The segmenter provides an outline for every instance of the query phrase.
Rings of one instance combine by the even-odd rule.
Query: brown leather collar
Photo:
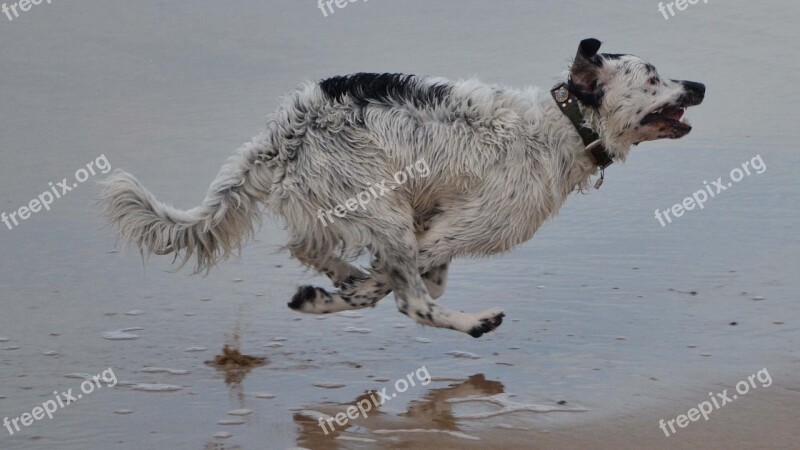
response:
[[[584,126],[584,119],[579,107],[577,98],[572,98],[565,83],[558,84],[551,90],[551,94],[564,115],[568,117],[581,137],[587,153],[596,165],[602,170],[613,164],[614,160],[608,153],[603,145],[599,135],[591,129]]]

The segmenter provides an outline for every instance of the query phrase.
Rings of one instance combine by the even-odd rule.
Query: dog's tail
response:
[[[273,156],[266,136],[260,136],[244,146],[228,159],[211,185],[205,198],[201,205],[187,211],[179,210],[161,202],[132,175],[119,169],[101,183],[103,187],[100,199],[104,207],[104,214],[117,229],[121,240],[126,244],[136,244],[143,255],[175,253],[175,259],[182,259],[181,268],[195,255],[196,259],[195,273],[206,272],[218,262],[227,258],[253,236],[256,226],[261,223],[262,214],[260,203],[267,200],[272,182],[272,170],[265,165]]]

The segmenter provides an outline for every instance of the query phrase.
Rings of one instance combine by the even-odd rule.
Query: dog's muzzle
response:
[[[688,134],[693,128],[683,119],[687,108],[701,104],[704,99],[706,89],[704,84],[690,81],[674,80],[672,82],[679,83],[684,89],[684,93],[677,98],[675,102],[662,106],[646,115],[641,121],[641,125],[650,125],[658,127],[663,134],[659,137],[668,137],[674,139],[680,138]]]

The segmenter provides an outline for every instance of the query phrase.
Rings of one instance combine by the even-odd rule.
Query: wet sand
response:
[[[544,439],[542,443],[543,447],[552,446],[579,448],[585,448],[595,443],[594,448],[692,448],[722,449],[739,448],[774,448],[789,449],[796,448],[800,439],[800,430],[797,426],[796,414],[800,406],[800,396],[797,391],[784,389],[783,391],[771,392],[758,398],[748,399],[747,405],[720,412],[719,416],[704,423],[691,426],[664,440],[656,439],[649,430],[653,427],[654,421],[643,421],[638,418],[623,421],[620,427],[602,425],[586,428],[577,436],[573,433],[562,432],[553,434],[551,439]],[[651,414],[647,414],[653,419],[658,419]]]
[[[720,410],[706,422],[701,418],[668,438],[658,427],[658,422],[667,416],[660,416],[652,409],[612,419],[583,424],[575,427],[558,427],[553,429],[529,431],[505,430],[493,430],[480,435],[483,442],[491,442],[494,448],[515,449],[587,449],[637,449],[642,448],[655,449],[698,448],[720,450],[736,448],[749,449],[795,449],[800,441],[800,429],[797,425],[797,412],[800,408],[800,391],[784,389],[762,393],[747,399],[747,403]],[[450,442],[428,443],[399,448],[486,448],[481,446],[451,441]],[[658,411],[674,415],[683,406],[673,403],[672,408],[660,407]]]
[[[770,393],[752,401],[746,407],[729,409],[712,420],[689,426],[668,439],[656,425],[660,418],[649,411],[643,411],[642,415],[651,420],[646,420],[638,414],[577,426],[546,429],[528,429],[524,430],[499,428],[473,433],[480,441],[460,439],[440,434],[418,434],[415,439],[407,437],[401,442],[385,442],[382,448],[435,449],[449,448],[470,449],[498,448],[503,449],[655,449],[698,448],[721,450],[735,448],[760,449],[794,449],[800,439],[796,416],[800,403],[800,394],[789,391],[785,393]]]

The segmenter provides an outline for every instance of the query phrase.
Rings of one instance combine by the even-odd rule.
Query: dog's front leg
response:
[[[447,281],[449,264],[446,263],[422,274],[422,277],[430,296],[434,299],[438,299],[444,294]]]
[[[398,310],[420,324],[457,330],[478,337],[497,328],[502,322],[504,315],[502,311],[496,308],[477,313],[467,313],[450,310],[434,302],[417,267],[417,242],[411,229],[393,235],[379,236],[378,240],[382,248],[381,254],[386,265],[386,271],[390,278],[391,286],[395,293]]]

